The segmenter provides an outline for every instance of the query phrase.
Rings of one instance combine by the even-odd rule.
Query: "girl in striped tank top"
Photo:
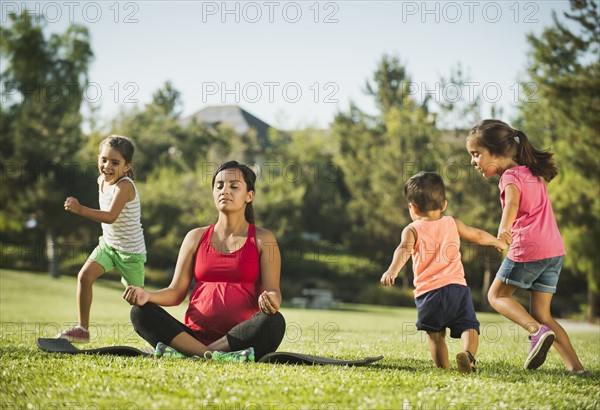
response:
[[[121,282],[126,286],[132,285],[142,287],[144,283],[144,264],[146,260],[146,251],[142,226],[139,195],[133,181],[132,161],[134,150],[133,141],[121,136],[111,135],[99,144],[98,167],[100,174],[98,180],[100,209],[94,209],[81,205],[75,197],[68,197],[64,204],[65,210],[81,216],[101,223],[103,234],[99,239],[99,244],[94,250],[79,272],[77,288],[78,326],[63,331],[57,337],[66,339],[73,342],[89,342],[90,335],[88,330],[92,297],[92,286],[96,279],[106,272],[116,268],[121,274],[122,278]]]

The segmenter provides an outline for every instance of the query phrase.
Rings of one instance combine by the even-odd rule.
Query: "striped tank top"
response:
[[[134,187],[135,197],[132,201],[126,203],[125,206],[115,221],[111,224],[102,223],[103,237],[105,242],[111,247],[119,251],[134,254],[145,254],[146,250],[141,220],[141,206],[138,192],[132,179],[128,177],[123,177],[117,183],[110,185],[103,183],[99,184],[99,199],[100,209],[105,211],[108,210],[113,199],[116,185],[120,183],[124,180],[130,181]],[[105,192],[101,191],[103,187]]]

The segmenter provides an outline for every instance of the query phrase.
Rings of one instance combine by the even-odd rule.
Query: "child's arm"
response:
[[[177,306],[185,299],[191,283],[193,275],[194,263],[194,257],[201,237],[208,227],[194,229],[188,233],[184,239],[180,248],[172,281],[168,287],[153,292],[149,292],[140,287],[132,286],[128,286],[123,293],[123,298],[132,305],[142,306],[148,302],[152,302],[161,306]]]
[[[128,180],[124,180],[117,184],[112,202],[111,203],[108,210],[105,211],[91,208],[81,205],[77,199],[73,197],[68,197],[65,201],[64,208],[68,211],[80,216],[102,223],[111,224],[116,220],[122,211],[126,204],[135,198],[135,190],[132,183]]]
[[[504,190],[504,207],[501,220],[498,231],[498,237],[507,232],[510,233],[513,224],[516,218],[518,212],[520,201],[520,192],[518,187],[514,184],[507,184]]]
[[[415,245],[417,237],[416,233],[413,227],[410,225],[403,230],[401,237],[401,242],[394,252],[392,261],[387,271],[381,276],[380,283],[385,286],[390,286],[394,284],[399,272],[403,267],[411,256],[411,253]]]
[[[479,245],[493,246],[501,252],[507,248],[509,244],[509,238],[506,238],[506,235],[501,239],[495,237],[487,232],[480,229],[469,226],[465,224],[461,221],[455,218],[455,222],[458,230],[459,236]]]

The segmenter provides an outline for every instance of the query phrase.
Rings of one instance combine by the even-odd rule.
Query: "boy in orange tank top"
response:
[[[475,357],[478,347],[479,323],[476,317],[470,291],[466,282],[460,254],[460,237],[464,238],[477,244],[492,246],[503,252],[511,242],[510,234],[506,233],[499,239],[486,232],[469,226],[449,216],[441,216],[447,205],[443,180],[438,174],[431,172],[420,172],[409,179],[403,187],[412,221],[402,232],[400,245],[395,250],[391,264],[379,281],[385,286],[393,285],[399,272],[412,255],[415,288],[414,295],[418,313],[417,329],[426,331],[428,344],[432,358],[436,367],[450,369],[447,346],[445,342],[446,328],[450,328],[450,337],[461,339],[463,350],[456,358],[459,371],[467,374],[475,371]]]

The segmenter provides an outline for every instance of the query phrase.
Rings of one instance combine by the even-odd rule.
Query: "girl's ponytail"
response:
[[[557,174],[557,170],[552,158],[553,154],[548,151],[542,151],[538,150],[533,146],[524,132],[514,129],[507,124],[499,120],[491,119],[487,119],[482,121],[471,130],[469,137],[473,139],[477,145],[485,148],[492,154],[501,157],[512,157],[517,164],[527,166],[533,175],[541,177],[548,182],[554,178]]]
[[[543,178],[547,182],[549,182],[556,176],[558,172],[553,160],[553,154],[548,151],[541,151],[536,149],[531,143],[525,133],[519,130],[515,130],[515,134],[514,139],[517,144],[517,150],[515,159],[518,164],[525,165],[529,168],[532,174]]]

